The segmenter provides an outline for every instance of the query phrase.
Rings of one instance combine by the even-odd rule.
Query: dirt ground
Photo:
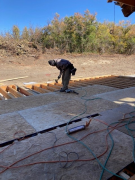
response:
[[[50,81],[54,81],[57,77],[59,74],[58,68],[52,67],[48,64],[48,60],[56,58],[61,58],[70,60],[74,65],[77,69],[77,74],[73,77],[79,78],[88,77],[92,77],[106,75],[128,75],[135,74],[135,70],[134,66],[135,62],[135,55],[128,56],[124,55],[116,55],[118,54],[111,55],[103,54],[105,55],[91,54],[68,54],[64,55],[46,54],[41,54],[37,59],[33,57],[7,57],[5,58],[1,57],[0,60],[1,69],[0,72],[0,85],[7,85],[11,84],[24,85],[24,83],[34,82],[38,83]],[[26,77],[21,79],[19,77]],[[13,80],[12,79],[17,78],[19,79]],[[6,79],[11,79],[10,81]],[[8,81],[2,81],[6,80]]]

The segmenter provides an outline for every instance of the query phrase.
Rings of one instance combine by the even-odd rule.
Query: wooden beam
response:
[[[60,83],[56,83],[56,87],[57,86],[61,87],[63,85]]]
[[[24,87],[31,89],[32,89],[32,85],[25,85]]]
[[[41,93],[47,93],[47,91],[46,90],[41,88],[36,85],[34,85],[33,84],[32,89]]]
[[[8,99],[12,99],[12,98],[6,91],[4,86],[4,90],[1,86],[0,88],[0,92],[4,97]]]
[[[22,97],[24,96],[20,93],[16,91],[16,90],[9,86],[7,86],[7,88],[8,92],[9,92],[14,96],[17,98]]]
[[[47,89],[47,90],[51,91],[55,91],[58,90],[54,87],[47,86],[49,85],[46,83],[43,84],[41,84],[41,88]]]
[[[38,94],[40,94],[40,92],[33,89],[35,84],[33,85],[28,85],[24,86],[24,88],[29,89],[30,93],[32,90],[33,95]],[[38,85],[37,87],[39,87]],[[37,85],[37,84],[36,83],[36,85]]]
[[[41,92],[38,92],[32,89],[32,85],[31,88],[29,87],[24,86],[24,87],[27,91],[33,95],[41,94],[39,93]]]
[[[42,84],[36,84],[32,86],[32,88],[34,87],[36,92],[36,87],[38,87],[37,90],[39,90],[40,91],[41,90],[41,94],[42,92],[47,93],[50,92],[48,89],[45,88],[42,88]],[[42,90],[43,89],[43,91]],[[39,89],[38,89],[39,88]]]
[[[118,2],[131,6],[135,6],[135,0],[116,0],[114,1]],[[108,0],[108,2],[112,2],[112,0]]]
[[[135,6],[133,7],[134,6],[124,5],[122,7],[122,11],[125,17],[127,17],[131,15],[135,10]]]
[[[0,94],[0,100],[4,100],[4,99]]]
[[[76,82],[82,86],[87,86],[90,85],[86,82],[81,81],[77,80],[73,81]]]
[[[25,88],[19,87],[19,92],[27,96],[29,96],[33,95],[33,94],[24,89]]]
[[[24,88],[16,86],[17,85],[12,85],[12,88],[21,93],[22,94],[26,95],[24,96],[29,96],[33,95],[33,94],[24,89]]]
[[[49,86],[56,89],[60,89],[60,87],[55,83],[51,84],[53,83],[48,83],[48,84],[47,88]]]
[[[75,81],[69,81],[69,85],[73,87],[80,87],[80,83],[76,83]]]
[[[92,77],[78,78],[72,78],[71,81],[74,80],[80,80],[78,81],[83,80],[87,80],[99,78],[103,78],[112,77],[117,77],[113,75],[108,74],[110,75],[97,76]]]
[[[7,92],[7,86],[1,86],[0,88],[1,88],[5,91]]]

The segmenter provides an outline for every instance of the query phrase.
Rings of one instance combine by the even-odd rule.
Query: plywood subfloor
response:
[[[0,180],[7,180],[11,179],[18,180],[33,180],[55,179],[67,179],[71,180],[76,179],[80,180],[87,179],[95,180],[99,179],[102,171],[101,167],[96,160],[89,161],[80,161],[84,160],[92,159],[93,155],[89,152],[87,148],[77,142],[55,148],[54,146],[73,141],[65,134],[65,127],[54,130],[50,133],[42,134],[16,143],[12,146],[5,150],[1,155],[0,163],[4,166],[9,166],[17,161],[24,158],[25,159],[14,165],[14,167],[24,165],[31,163],[47,161],[51,162],[53,161],[57,161],[57,163],[42,163],[29,166],[11,169],[6,170],[4,173],[0,174]],[[106,167],[110,171],[115,173],[122,169],[124,166],[129,164],[132,160],[132,142],[131,138],[127,135],[120,132],[120,131],[115,130],[112,134],[114,141],[115,145],[109,160]],[[105,137],[108,131],[103,131],[103,132],[90,135],[83,139],[83,143],[86,145],[98,156],[104,152],[106,148]],[[89,128],[83,131],[73,134],[73,137],[80,139],[89,133],[101,130],[106,128],[107,126],[95,120],[94,119],[91,123]],[[77,162],[68,162],[66,167],[64,168],[60,167],[66,164],[59,161],[59,155],[61,155],[61,159],[66,161],[66,157],[64,153],[69,153],[69,160],[73,161],[77,159],[81,160]],[[99,160],[102,165],[104,164],[106,159],[109,152],[108,152],[99,159]],[[106,171],[103,176],[102,180],[105,180],[112,175]],[[84,122],[73,123],[70,127],[81,125],[86,123]],[[34,153],[41,150],[42,152],[32,156],[26,158],[25,157]],[[108,137],[109,151],[111,147],[111,141]],[[42,150],[50,147],[54,147],[45,151]],[[0,168],[2,170],[4,168]]]
[[[111,91],[116,90],[117,90],[116,88],[108,87],[100,85],[94,85],[92,86],[84,87],[76,89],[75,89],[78,93],[79,91],[79,95],[73,94],[64,93],[56,92],[52,92],[38,95],[25,97],[23,98],[16,98],[6,101],[0,101],[0,114],[2,114],[17,111],[31,108],[40,106],[45,105],[56,102],[63,101],[64,103],[64,101],[72,99],[72,100],[77,97],[81,97],[81,96],[86,94],[87,99],[88,98],[93,95],[97,94]]]
[[[95,96],[95,97],[99,97],[119,104],[130,104],[128,105],[134,106],[135,104],[135,87],[131,87],[129,88],[123,89],[111,92],[104,93],[96,95]]]
[[[94,118],[103,121],[101,122],[108,124],[106,125],[110,125],[115,126],[118,122],[119,124],[120,122],[119,126],[122,126],[116,129],[131,136],[135,137],[135,130],[134,132],[135,126],[135,111],[134,107],[127,104],[124,104],[116,108],[109,110],[104,111],[99,114],[101,115],[96,118],[96,117]],[[132,130],[130,131],[128,131],[128,128]],[[120,123],[121,121],[123,123]]]
[[[36,97],[35,95],[36,99],[32,99],[32,97],[16,99],[16,100],[3,101],[7,109],[2,108],[1,111],[2,114],[0,115],[2,132],[2,138],[0,144],[5,142],[13,139],[15,132],[21,130],[25,132],[26,130],[26,134],[30,134],[39,131],[53,127],[68,122],[72,118],[76,119],[81,118],[110,109],[118,107],[119,105],[109,101],[102,99],[93,99],[93,94],[111,91],[118,90],[114,88],[101,86],[99,85],[84,87],[80,89],[75,90],[79,92],[79,95],[62,93],[58,92],[45,94],[41,96]],[[85,108],[85,99],[92,99],[87,102],[87,111]],[[87,91],[87,95],[82,100],[81,98],[85,93]],[[22,132],[19,136],[22,137]],[[5,113],[9,111],[11,113]],[[7,122],[9,125],[6,126]]]
[[[34,128],[21,116],[20,115],[18,112],[12,112],[14,113],[9,113],[1,115],[0,116],[0,144],[10,140],[15,139],[19,137],[22,137],[32,133],[36,132]]]
[[[97,131],[107,128],[104,122],[108,124],[117,121],[126,113],[133,111],[133,106],[128,101],[124,101],[124,105],[116,102],[122,100],[118,98],[134,98],[134,88],[129,88],[122,90],[115,88],[99,85],[93,85],[76,89],[80,95],[62,93],[58,92],[48,93],[41,95],[35,95],[34,97],[20,98],[4,101],[0,101],[3,103],[0,110],[0,117],[2,125],[0,130],[5,133],[1,137],[1,142],[10,140],[18,129],[27,133],[35,132],[64,122],[68,122],[74,116],[81,114],[81,117],[96,113],[102,114],[98,118],[93,119],[89,127],[85,130],[72,135],[79,139],[88,134]],[[63,180],[70,179],[68,180],[76,179],[80,180],[87,179],[95,180],[99,179],[102,170],[100,166],[96,161],[80,161],[67,164],[68,168],[62,168],[59,160],[59,156],[63,151],[70,154],[69,159],[74,161],[79,155],[79,159],[89,159],[93,158],[92,154],[81,144],[75,143],[73,144],[66,145],[56,148],[51,148],[51,149],[30,157],[14,165],[15,166],[42,161],[59,161],[56,163],[44,163],[31,166],[9,169],[0,175],[0,179],[5,180],[19,180],[30,180],[59,179]],[[67,136],[65,131],[66,127],[62,127],[44,134],[38,134],[37,136],[17,142],[17,141],[8,149],[1,153],[0,163],[4,166],[9,166],[13,163],[35,152],[63,143],[71,141],[71,139]],[[107,168],[112,172],[116,173],[124,167],[133,161],[132,156],[132,152],[133,146],[131,137],[125,133],[121,128],[112,133],[115,145],[111,156],[107,164]],[[98,156],[105,151],[105,137],[107,133],[105,130],[100,133],[92,134],[82,141]],[[85,93],[87,91],[86,99],[92,99],[87,102],[87,111],[82,115],[81,113],[85,111],[84,104],[85,100],[81,98]],[[84,119],[81,121],[70,125],[70,127],[74,127],[84,124],[89,119]],[[99,159],[102,164],[104,164],[109,152]],[[105,172],[102,180],[105,180],[111,176],[111,173]],[[108,137],[109,151],[111,147],[111,141]],[[11,127],[5,125],[9,123]],[[1,172],[4,168],[0,168]],[[101,123],[97,120],[103,121]],[[65,156],[61,159],[65,159]],[[1,151],[5,148],[4,146]]]

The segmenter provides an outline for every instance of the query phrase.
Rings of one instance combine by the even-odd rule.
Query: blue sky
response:
[[[113,22],[114,20],[114,2],[112,3],[107,3],[107,0],[0,0],[0,33],[2,32],[4,33],[8,31],[11,32],[13,25],[17,25],[20,29],[21,31],[26,25],[29,29],[29,27],[33,27],[35,28],[36,26],[41,27],[45,26],[49,21],[50,23],[56,13],[60,14],[61,19],[62,17],[74,15],[75,12],[79,12],[79,13],[83,14],[85,10],[89,10],[91,14],[97,13],[97,17],[96,15],[98,21],[102,22],[106,20],[107,21]],[[135,12],[127,18],[125,18],[119,6],[115,6],[115,22],[117,23],[121,20],[130,20],[132,24],[135,24]]]

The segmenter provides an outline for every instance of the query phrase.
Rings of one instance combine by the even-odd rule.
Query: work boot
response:
[[[74,75],[75,75],[77,69],[75,68],[71,70],[71,74]]]
[[[69,88],[63,89],[65,88],[61,88],[60,91],[61,92],[66,92],[64,91],[68,89]]]

